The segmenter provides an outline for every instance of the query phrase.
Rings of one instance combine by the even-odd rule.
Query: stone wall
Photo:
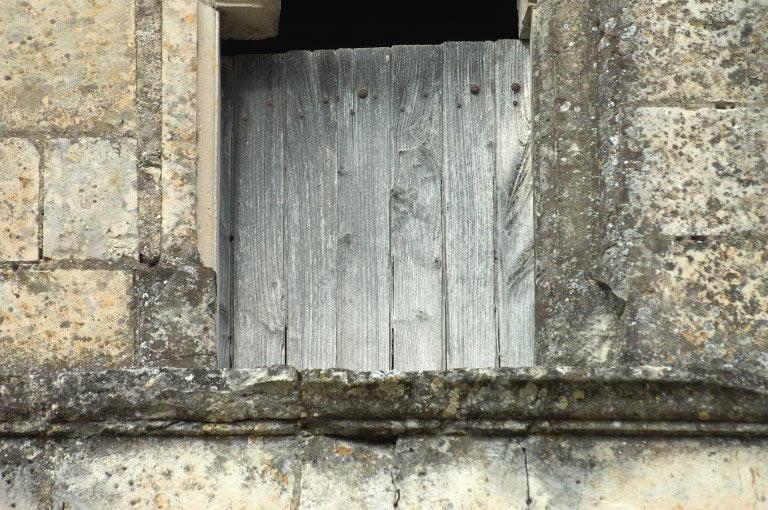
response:
[[[197,253],[196,224],[198,21],[210,5],[192,0],[71,0],[56,2],[32,0],[8,3],[0,13],[0,98],[0,303],[0,351],[6,369],[31,367],[80,368],[157,365],[182,366],[215,366],[215,277],[213,271],[202,266]]]
[[[768,257],[766,232],[768,177],[768,59],[768,3],[764,0],[574,0],[570,1],[538,0],[533,16],[534,136],[533,159],[538,175],[536,192],[537,322],[538,364],[590,364],[738,366],[768,369]]]
[[[679,369],[500,369],[471,371],[371,374],[333,370],[296,372],[286,366],[257,370],[145,369],[0,376],[0,508],[21,508],[356,508],[521,508],[766,508],[768,380],[753,374],[728,372],[699,374]]]
[[[97,440],[0,440],[0,506],[7,508],[125,508],[194,509],[213,508],[290,509],[347,508],[384,509],[466,508],[489,509],[543,509],[688,508],[692,509],[765,508],[768,495],[764,476],[767,465],[765,440],[714,439],[710,440],[570,437],[524,438],[408,437],[389,443],[373,443],[326,437],[288,438],[105,438]]]
[[[767,0],[530,0],[534,87],[534,165],[537,172],[537,363],[544,365],[699,365],[695,370],[641,368],[618,371],[551,369],[406,374],[296,373],[285,367],[259,371],[208,370],[215,365],[215,275],[204,247],[210,218],[200,222],[203,169],[199,132],[215,132],[205,118],[201,50],[214,10],[203,0],[28,0],[8,3],[0,12],[0,380],[0,507],[5,508],[554,508],[767,508],[768,390],[758,371],[768,366],[768,259],[766,255],[768,170],[766,95],[768,14]],[[231,0],[232,12],[276,13],[277,1]],[[193,370],[120,368],[154,366],[198,367]],[[221,16],[240,31],[245,17]]]

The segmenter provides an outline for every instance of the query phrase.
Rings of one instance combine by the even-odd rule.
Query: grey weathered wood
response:
[[[394,142],[394,168],[391,210],[391,228],[393,287],[393,301],[392,318],[394,368],[401,370],[435,370],[445,368],[445,350],[443,306],[443,249],[441,184],[443,164],[442,99],[443,79],[443,54],[441,46],[399,46],[392,49],[392,119]]]
[[[233,127],[224,126],[222,168],[230,156],[236,177],[236,253],[231,291],[221,282],[220,359],[234,358],[235,366],[259,366],[286,361],[300,368],[339,366],[356,369],[439,369],[447,367],[524,366],[533,362],[533,213],[528,142],[530,135],[530,82],[527,46],[515,40],[496,43],[447,43],[443,45],[292,53],[279,57],[239,57],[235,63],[235,77],[224,72],[223,88],[235,101],[223,102],[222,108],[235,118]],[[227,353],[227,291],[235,296],[234,354]],[[221,277],[226,278],[226,246],[223,242]],[[233,136],[231,157],[227,152],[227,133]],[[222,171],[222,190],[228,186],[226,170]],[[514,94],[511,83],[521,82],[521,90]],[[229,236],[227,226],[221,226],[221,236]]]
[[[287,92],[285,152],[287,201],[286,268],[288,297],[287,324],[287,362],[298,368],[322,368],[336,366],[336,314],[337,208],[336,204],[337,182],[337,123],[338,61],[335,51],[319,51],[314,53],[294,52],[286,55]]]
[[[447,367],[490,367],[497,365],[497,335],[494,308],[495,281],[494,268],[494,136],[494,44],[489,42],[445,43],[444,90],[444,185],[447,316]],[[479,91],[472,91],[473,86],[479,86]]]
[[[232,160],[235,102],[235,67],[233,57],[221,57],[221,133],[219,187],[219,216],[218,235],[219,265],[217,273],[217,290],[218,312],[217,324],[218,348],[217,359],[219,368],[228,368],[232,366],[232,281],[233,247],[231,239],[234,234],[233,207],[234,202],[232,198],[234,189],[232,175],[234,165]]]
[[[534,309],[533,206],[532,179],[529,152],[530,130],[530,69],[528,44],[521,41],[504,40],[496,43],[496,118],[497,134],[496,157],[496,218],[497,272],[497,310],[499,337],[499,356],[501,366],[532,366],[534,362]],[[513,84],[519,84],[519,91],[513,90]]]
[[[338,203],[339,233],[338,260],[337,341],[337,362],[339,366],[360,370],[388,369],[390,365],[390,310],[391,294],[389,202],[392,157],[390,124],[390,48],[365,49],[339,50],[340,80]]]
[[[285,111],[285,64],[281,55],[237,57],[238,97],[235,154],[237,167],[237,192],[234,270],[235,311],[233,366],[239,368],[284,363],[286,309],[284,267],[284,172],[283,135]]]

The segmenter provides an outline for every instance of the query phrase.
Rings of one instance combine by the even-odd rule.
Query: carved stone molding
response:
[[[123,435],[221,436],[233,435],[284,436],[305,432],[352,437],[393,437],[411,433],[429,434],[525,435],[529,434],[686,435],[768,436],[768,380],[755,374],[730,370],[701,371],[651,367],[612,369],[551,368],[460,370],[441,372],[355,372],[343,370],[311,370],[300,372],[284,365],[261,369],[237,370],[171,369],[124,369],[103,371],[0,375],[0,436],[62,436]]]

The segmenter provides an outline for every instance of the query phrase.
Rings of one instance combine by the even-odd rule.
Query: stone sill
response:
[[[172,435],[181,436],[259,435],[264,436],[293,435],[302,432],[353,437],[393,437],[406,434],[453,434],[520,435],[539,433],[599,434],[768,436],[768,380],[756,374],[730,370],[704,371],[651,367],[612,369],[551,368],[464,370],[441,372],[356,372],[341,370],[311,370],[300,372],[286,365],[253,370],[215,370],[156,368],[90,372],[74,371],[0,375],[0,436]]]

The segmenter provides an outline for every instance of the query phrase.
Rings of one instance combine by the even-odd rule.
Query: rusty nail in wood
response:
[[[518,105],[518,101],[517,100],[513,100],[512,104],[514,105],[512,106],[516,106]]]
[[[522,88],[521,84],[517,82],[513,82],[511,85],[511,88],[513,92],[518,93]]]
[[[357,94],[359,98],[363,99],[367,97],[369,93],[368,89],[364,87],[363,87],[358,90]]]
[[[475,83],[470,86],[470,90],[471,94],[475,95],[479,94],[480,90],[480,84]]]

